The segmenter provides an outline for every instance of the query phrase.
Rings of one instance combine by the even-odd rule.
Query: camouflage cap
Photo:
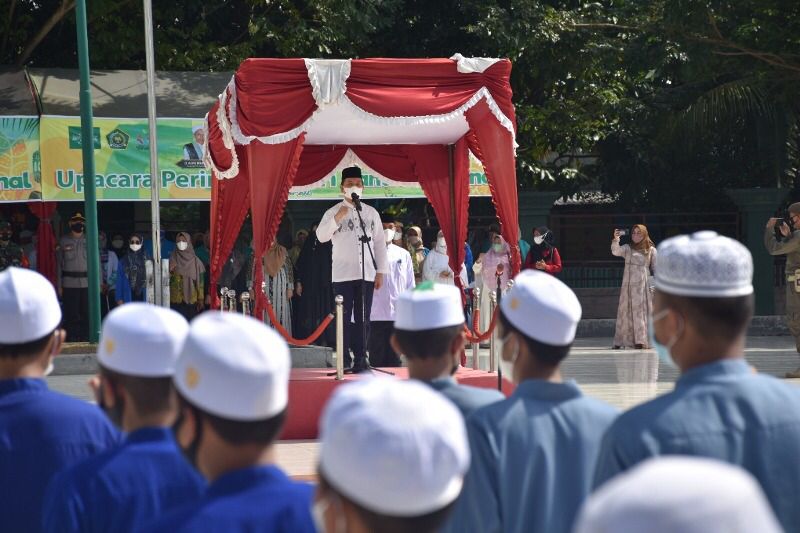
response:
[[[788,208],[788,212],[791,214],[800,214],[800,202],[796,202],[791,204]]]

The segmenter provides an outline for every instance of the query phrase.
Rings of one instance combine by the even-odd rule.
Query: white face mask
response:
[[[140,244],[130,244],[129,246],[132,251],[137,252],[141,249],[142,245]]]
[[[364,197],[363,196],[363,188],[361,187],[346,187],[344,190],[344,194],[345,198],[350,199],[351,199],[352,193],[354,193],[360,198]]]
[[[395,231],[393,240],[398,241],[402,241],[402,233]]]
[[[447,252],[447,246],[444,237],[439,237],[437,240],[436,246],[436,250],[440,253],[446,254]]]
[[[182,251],[184,251],[188,249],[188,242],[182,241],[177,243],[177,248]]]
[[[384,229],[385,241],[387,244],[392,242],[392,241],[395,237],[396,233],[394,230],[390,229]]]
[[[496,341],[496,352],[498,355],[498,365],[502,375],[502,378],[512,384],[515,384],[514,375],[514,366],[519,354],[519,347],[518,345],[510,360],[506,360],[503,358],[504,348],[507,341],[511,333],[508,333],[505,337]]]
[[[44,372],[44,376],[48,376],[51,375],[54,370],[54,364],[52,360],[51,360],[48,365],[48,366]]]
[[[325,516],[326,512],[330,506],[330,504],[327,498],[321,498],[313,502],[311,512],[313,522],[318,533],[327,533]],[[335,513],[335,533],[346,533],[348,530],[345,516],[343,511]]]
[[[543,243],[544,239],[544,237],[542,236],[535,236],[533,240],[534,240],[535,244],[539,245]]]

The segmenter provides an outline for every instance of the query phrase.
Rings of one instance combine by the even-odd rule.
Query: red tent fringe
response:
[[[305,339],[295,339],[280,323],[277,319],[270,301],[265,298],[265,306],[272,325],[284,338],[288,344],[299,346],[306,346],[311,344],[317,340],[329,325],[334,317],[333,313],[328,315],[311,335]]]

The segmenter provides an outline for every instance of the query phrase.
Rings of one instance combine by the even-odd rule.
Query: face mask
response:
[[[413,246],[417,246],[420,242],[420,238],[416,236],[409,236],[407,240],[409,241],[407,242]]]
[[[503,250],[503,245],[498,243],[494,244],[493,245],[493,250],[496,252],[501,253]]]
[[[672,337],[666,345],[662,344],[655,338],[654,323],[664,318],[668,313],[669,309],[665,309],[660,312],[648,320],[648,332],[650,344],[654,347],[659,358],[667,367],[676,368],[676,365],[671,354],[671,349],[675,344],[680,336],[676,334]]]
[[[327,497],[323,497],[313,503],[311,512],[316,531],[319,533],[327,533],[325,517],[325,514],[330,506],[331,505]],[[335,533],[345,533],[348,531],[346,519],[344,512],[340,510],[342,512],[335,512]],[[337,497],[337,507],[341,507],[341,504]]]
[[[385,237],[385,241],[387,244],[391,242],[394,238],[395,234],[394,230],[389,229],[385,229],[384,232]]]
[[[184,241],[182,241],[177,243],[177,248],[182,251],[184,251],[188,249],[188,243]]]
[[[436,248],[438,252],[446,254],[447,252],[447,247],[445,239],[442,237],[437,239]]]
[[[402,241],[402,233],[395,231],[393,239],[395,241]]]
[[[544,241],[544,237],[542,236],[535,236],[533,240],[536,245],[541,245]]]
[[[54,364],[52,360],[51,360],[48,365],[48,366],[44,372],[44,375],[47,376],[51,375],[54,370]]]
[[[361,187],[348,187],[344,189],[344,194],[345,198],[350,199],[353,192],[354,193],[360,198],[363,196],[363,188]]]
[[[498,355],[498,365],[501,372],[502,378],[514,385],[514,378],[513,374],[514,370],[514,366],[519,354],[519,346],[508,361],[503,358],[504,348],[507,341],[511,333],[508,333],[504,338],[500,339],[496,342],[496,348]]]
[[[72,224],[69,228],[75,233],[82,233],[84,230],[84,224],[80,223],[78,224]]]
[[[112,242],[112,246],[117,249],[121,249],[123,246],[124,242],[121,240],[113,240]]]
[[[192,408],[194,415],[196,428],[196,432],[187,448],[183,448],[178,439],[178,434],[185,419],[184,414],[183,408],[172,427],[174,437],[185,459],[197,470],[197,455],[202,435],[202,426],[197,411]]]
[[[137,252],[142,248],[142,245],[140,244],[131,244],[129,246],[132,251]]]

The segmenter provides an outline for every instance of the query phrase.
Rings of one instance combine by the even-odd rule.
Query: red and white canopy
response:
[[[249,208],[252,212],[255,252],[259,257],[274,239],[291,187],[309,185],[329,176],[346,159],[356,158],[375,171],[395,181],[419,182],[436,212],[446,238],[453,266],[463,263],[463,243],[466,237],[469,173],[468,150],[472,151],[484,166],[505,239],[511,244],[514,270],[519,270],[517,203],[515,165],[515,118],[509,79],[511,64],[507,59],[467,58],[457,55],[449,59],[375,59],[353,60],[288,59],[249,59],[244,61],[206,118],[206,163],[220,180],[214,180],[212,195],[212,289]]]

